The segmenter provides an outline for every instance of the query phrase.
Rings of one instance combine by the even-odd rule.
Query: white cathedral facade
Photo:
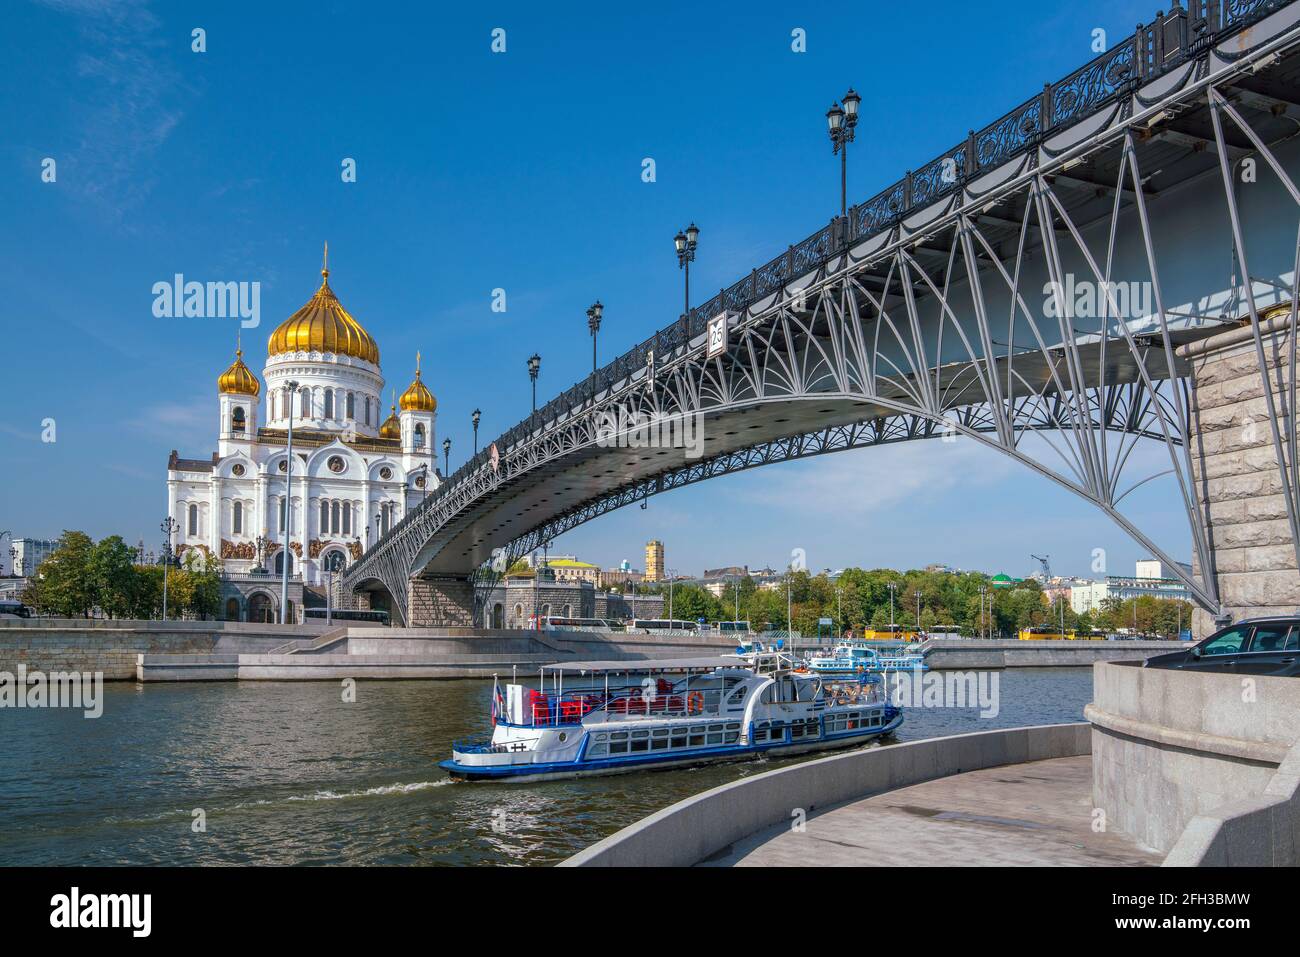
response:
[[[222,560],[223,571],[240,585],[223,593],[223,616],[229,620],[270,620],[279,614],[279,582],[287,530],[290,575],[301,584],[318,585],[353,561],[441,481],[436,469],[435,442],[436,400],[422,380],[417,356],[415,379],[382,419],[384,381],[376,341],[343,307],[328,284],[329,268],[322,268],[322,284],[311,299],[270,334],[263,374],[265,389],[237,351],[235,361],[217,380],[218,449],[205,459],[182,458],[173,449],[167,471],[168,514],[179,524],[172,546],[180,556],[192,550]],[[292,469],[286,451],[292,416]]]

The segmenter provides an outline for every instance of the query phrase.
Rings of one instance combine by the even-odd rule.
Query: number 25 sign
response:
[[[711,359],[726,352],[728,341],[727,314],[723,312],[709,320],[707,326],[707,358]]]

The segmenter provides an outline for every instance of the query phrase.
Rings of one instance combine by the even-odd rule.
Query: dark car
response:
[[[1189,649],[1150,657],[1144,663],[1144,667],[1169,668],[1250,675],[1287,676],[1300,676],[1300,616],[1284,616],[1243,620],[1220,630]]]

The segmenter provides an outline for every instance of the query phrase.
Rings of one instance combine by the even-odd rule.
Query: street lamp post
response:
[[[894,594],[898,584],[890,582],[887,586],[889,590],[890,598],[890,628],[891,638],[893,637],[894,631]]]
[[[922,593],[919,589],[915,592],[915,596],[917,604],[917,631],[919,636],[921,629],[921,607]]]
[[[841,218],[847,216],[847,143],[854,141],[854,131],[858,118],[858,111],[861,97],[850,88],[842,98],[843,108],[836,102],[826,114],[829,127],[829,135],[833,145],[833,152],[841,156]]]
[[[471,417],[472,421],[474,440],[474,454],[477,455],[478,449],[478,430],[481,417],[481,411],[476,408],[472,413]]]
[[[334,579],[334,571],[331,567],[327,567],[326,571],[328,583],[327,586],[327,628],[332,626],[332,598]]]
[[[286,482],[284,504],[284,518],[282,532],[283,541],[282,556],[282,586],[280,612],[280,624],[287,624],[287,596],[290,560],[289,544],[292,513],[292,461],[293,397],[297,393],[299,382],[289,380],[286,385],[289,394],[286,454]]]
[[[172,539],[175,533],[179,528],[179,524],[170,514],[160,525],[160,529],[164,534],[164,541],[162,554],[164,570],[164,584],[162,617],[165,622],[167,618],[168,590],[168,568],[172,546]]]
[[[442,445],[444,453],[444,475],[449,475],[449,454],[451,446],[451,442],[449,438],[445,438]]]
[[[786,576],[787,584],[787,635],[793,632],[792,625],[792,568],[788,567]]]
[[[692,222],[684,232],[680,231],[674,238],[675,247],[680,269],[684,269],[685,295],[685,305],[684,314],[688,314],[690,310],[689,301],[689,263],[694,261],[699,232],[698,227]]]
[[[536,385],[539,372],[541,359],[540,355],[536,353],[527,360],[527,367],[532,386],[532,412],[536,414]]]
[[[588,325],[592,340],[593,375],[597,370],[597,335],[600,327],[603,310],[603,305],[598,300],[587,309]]]

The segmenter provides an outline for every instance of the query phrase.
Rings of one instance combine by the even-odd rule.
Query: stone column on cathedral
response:
[[[211,516],[208,539],[208,546],[213,557],[220,557],[220,544],[223,524],[222,497],[221,499],[222,481],[219,476],[214,475],[210,484],[210,512]]]
[[[371,499],[371,480],[367,477],[363,484],[361,521],[363,522],[363,548],[368,549],[374,540],[370,526],[373,521]]]
[[[308,578],[306,572],[309,555],[309,548],[310,537],[308,529],[309,497],[310,484],[305,463],[301,463],[300,491],[301,513],[296,531],[301,550],[301,558],[295,557],[299,564],[302,581],[307,584]]]
[[[267,484],[263,475],[259,473],[255,481],[255,499],[256,511],[250,526],[251,537],[255,538],[259,536],[269,537],[269,521]],[[253,563],[256,564],[256,556]]]

